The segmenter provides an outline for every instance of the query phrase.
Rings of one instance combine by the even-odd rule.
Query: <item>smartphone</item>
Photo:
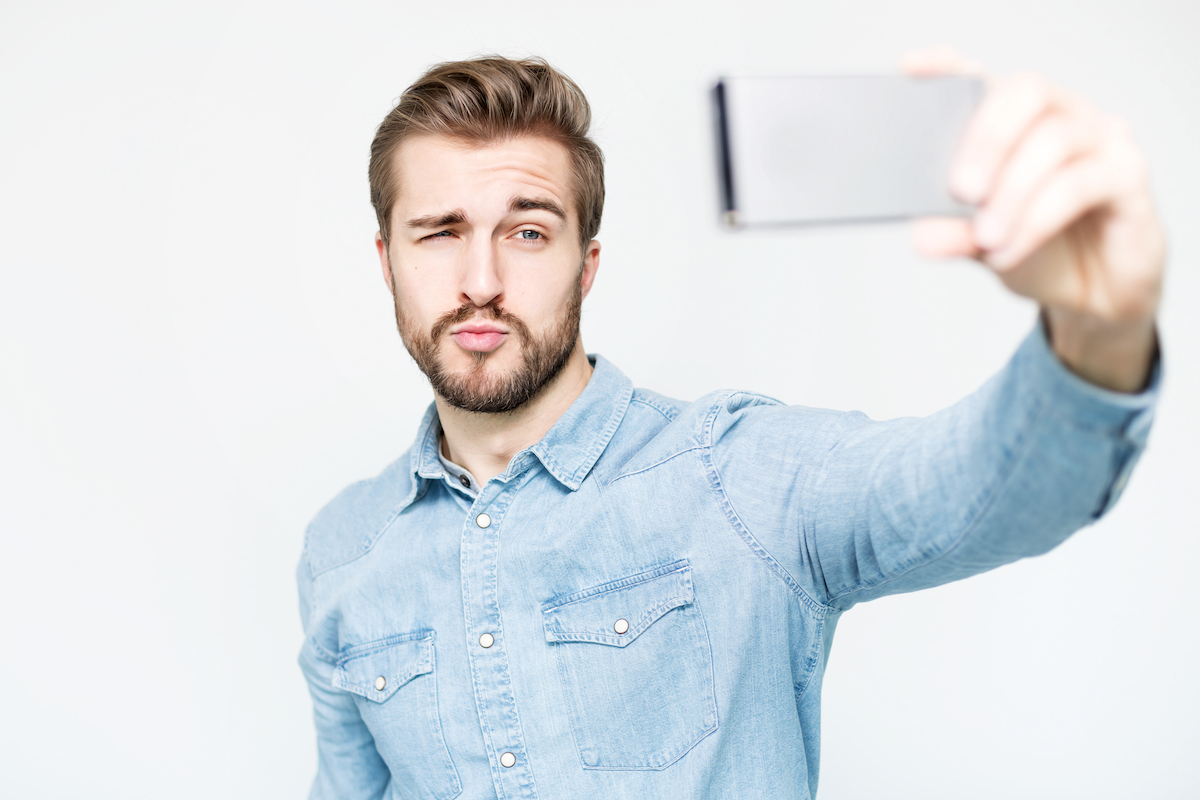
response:
[[[970,215],[972,208],[956,201],[948,191],[949,170],[968,123],[984,92],[983,81],[971,77],[827,76],[823,77],[738,77],[721,79],[714,90],[723,222],[732,227],[886,220],[931,215]]]

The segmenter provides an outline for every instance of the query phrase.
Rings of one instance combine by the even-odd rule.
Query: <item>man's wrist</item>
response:
[[[1093,316],[1059,308],[1043,307],[1041,312],[1051,350],[1072,373],[1093,384],[1117,392],[1136,393],[1145,389],[1149,382],[1158,351],[1157,329],[1154,317],[1131,321],[1114,322],[1101,320]]]

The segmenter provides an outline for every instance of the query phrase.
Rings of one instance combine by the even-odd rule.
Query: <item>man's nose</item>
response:
[[[465,253],[466,261],[460,286],[461,300],[482,308],[502,296],[503,289],[499,269],[500,265],[497,244],[488,237],[475,237],[470,243]]]

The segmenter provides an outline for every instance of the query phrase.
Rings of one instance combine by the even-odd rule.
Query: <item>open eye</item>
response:
[[[517,232],[516,236],[521,239],[531,241],[545,238],[543,234],[535,230],[528,229]]]

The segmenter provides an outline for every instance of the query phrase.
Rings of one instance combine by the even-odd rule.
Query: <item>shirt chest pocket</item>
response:
[[[418,631],[356,646],[343,651],[333,678],[334,687],[354,693],[361,716],[374,737],[377,750],[392,773],[392,791],[396,797],[450,799],[461,793],[459,777],[446,747],[439,718],[435,672],[434,632]]]
[[[542,606],[545,638],[555,648],[567,709],[582,764],[588,769],[657,770],[671,765],[718,726],[708,634],[699,607],[695,604],[690,565],[685,559],[556,599]]]

